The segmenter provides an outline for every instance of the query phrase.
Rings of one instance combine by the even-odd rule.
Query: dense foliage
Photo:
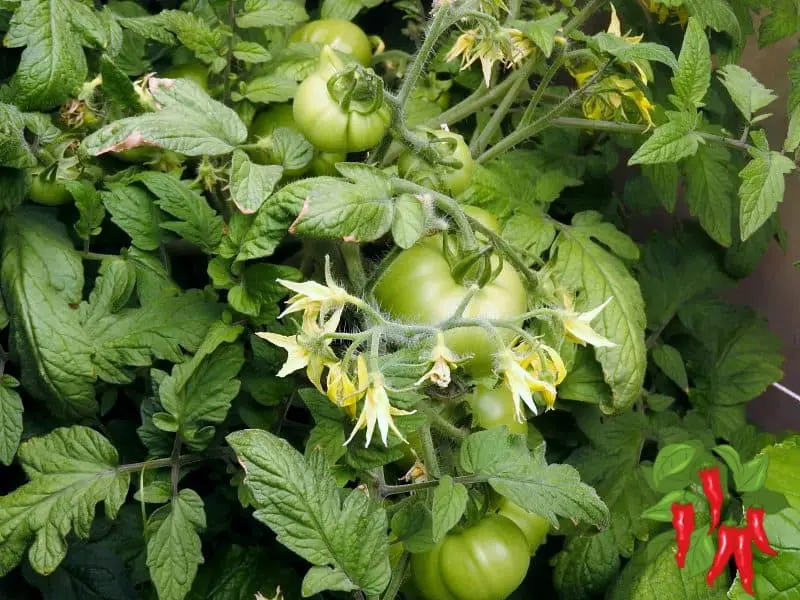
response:
[[[785,239],[776,211],[800,144],[800,88],[791,88],[789,129],[782,146],[771,147],[762,125],[776,96],[737,63],[748,37],[765,46],[798,33],[800,10],[795,0],[470,0],[185,0],[180,6],[130,0],[0,0],[0,292],[0,598],[66,600],[321,598],[500,600],[506,598],[740,600],[752,584],[759,600],[796,600],[800,583],[800,439],[763,433],[746,421],[746,404],[782,376],[780,344],[754,310],[726,304],[719,294],[752,271],[771,242]],[[722,562],[705,583],[716,550],[706,524],[726,532],[754,514],[764,519],[760,540],[752,574]],[[669,230],[637,238],[640,216],[671,213]],[[703,494],[698,475],[717,465],[724,474],[715,499]],[[675,535],[676,503],[701,526]],[[800,79],[800,53],[787,66],[793,87]]]

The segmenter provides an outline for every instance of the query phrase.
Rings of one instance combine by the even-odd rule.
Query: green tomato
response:
[[[31,186],[29,192],[29,198],[35,203],[48,206],[56,206],[66,204],[72,201],[72,197],[65,186],[54,179],[49,179],[40,174],[32,177]]]
[[[339,174],[335,166],[338,162],[346,162],[347,158],[346,153],[317,152],[311,162],[310,167],[311,173],[317,176],[336,176]]]
[[[327,45],[340,52],[350,55],[364,66],[370,66],[372,59],[372,47],[368,37],[363,30],[353,23],[349,21],[338,19],[323,19],[309,22],[298,29],[290,36],[289,42],[306,42]]]
[[[377,145],[384,137],[391,121],[391,109],[383,98],[382,82],[372,70],[362,70],[356,73],[346,71],[344,62],[327,46],[322,53],[320,68],[301,83],[296,92],[293,105],[293,115],[299,131],[316,147],[324,152],[339,153],[364,151]],[[334,77],[347,88],[346,80],[350,77],[355,87],[350,93],[342,89],[339,99],[330,94],[328,83]]]
[[[468,287],[454,278],[449,264],[442,250],[442,237],[437,234],[421,241],[411,248],[401,252],[383,274],[375,289],[375,296],[382,308],[395,317],[405,321],[434,326],[452,316],[468,293]],[[496,278],[485,285],[472,297],[463,313],[465,318],[508,319],[527,311],[527,294],[521,277],[508,261],[504,261],[503,266]],[[492,370],[492,355],[499,350],[490,334],[481,327],[463,327],[448,330],[445,335],[446,344],[452,351],[463,356],[472,355],[471,359],[464,363],[464,369],[474,377],[488,376]],[[473,207],[464,207],[465,211],[496,231],[498,222],[489,212]],[[514,337],[512,332],[501,329],[500,334],[506,344]],[[499,267],[499,257],[491,256],[492,269]]]
[[[510,519],[497,515],[491,515],[481,520],[476,524],[459,532],[451,532],[429,552],[411,555],[411,563],[414,582],[421,595],[427,600],[503,600],[509,597],[525,579],[530,559],[528,544],[521,530]]]
[[[207,92],[208,90],[208,72],[206,67],[202,64],[189,62],[167,68],[160,72],[160,77],[175,79],[187,79],[193,81],[200,87]]]
[[[452,151],[443,144],[437,144],[444,155],[454,158],[461,163],[461,167],[455,168],[439,164],[435,165],[430,164],[421,157],[409,150],[403,151],[398,160],[398,169],[400,176],[434,188],[452,196],[457,196],[468,188],[475,171],[475,164],[469,149],[462,136],[456,133],[439,130],[419,130],[440,140],[452,140],[448,143],[454,144]]]
[[[497,515],[498,514],[514,522],[524,535],[527,541],[531,555],[535,554],[536,550],[543,544],[549,531],[551,526],[548,520],[534,513],[528,511],[504,497],[498,503]]]
[[[515,409],[511,392],[504,384],[492,389],[479,384],[472,393],[466,397],[473,415],[473,420],[475,424],[485,429],[507,425],[512,433],[527,435],[528,431],[528,425],[527,421],[520,423],[515,417]]]

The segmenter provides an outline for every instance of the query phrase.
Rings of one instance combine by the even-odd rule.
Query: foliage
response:
[[[738,63],[748,37],[768,46],[798,33],[800,13],[796,0],[436,0],[322,0],[186,0],[169,8],[139,1],[0,0],[0,345],[0,597],[104,600],[183,599],[441,597],[440,580],[472,598],[506,597],[529,561],[516,525],[498,514],[537,519],[536,555],[517,594],[576,600],[606,598],[745,598],[741,579],[704,583],[710,546],[696,543],[683,570],[676,567],[667,500],[697,484],[686,475],[703,461],[729,466],[729,519],[740,519],[742,506],[764,506],[766,531],[780,554],[755,559],[757,597],[777,599],[800,587],[798,439],[761,432],[746,421],[746,405],[782,376],[778,339],[754,311],[725,304],[720,293],[751,272],[771,243],[785,240],[777,212],[800,145],[800,49],[790,54],[786,141],[771,147],[763,127],[778,97]],[[451,549],[495,526],[516,548],[514,577],[490,582]],[[640,237],[639,215],[669,212],[670,231]],[[502,404],[486,419],[472,413],[475,390]],[[449,559],[436,578],[416,572],[444,548]]]

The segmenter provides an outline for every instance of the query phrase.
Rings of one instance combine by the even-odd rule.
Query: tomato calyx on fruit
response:
[[[451,131],[419,128],[414,133],[418,141],[410,140],[414,146],[414,151],[405,150],[398,159],[398,170],[400,175],[408,180],[456,197],[469,187],[475,170],[475,162],[466,143],[460,135]]]
[[[343,111],[354,112],[364,115],[368,115],[374,113],[380,109],[384,102],[384,91],[382,79],[372,71],[355,64],[351,64],[333,74],[327,81],[327,87],[330,97],[336,101]]]

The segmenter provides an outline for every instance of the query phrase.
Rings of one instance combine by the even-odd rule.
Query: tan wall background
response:
[[[749,305],[760,311],[768,318],[771,329],[783,340],[785,357],[783,385],[800,393],[800,271],[791,264],[800,258],[800,175],[796,174],[787,178],[786,194],[780,208],[781,222],[788,234],[788,247],[785,254],[774,242],[755,272],[727,294],[727,300]],[[769,107],[774,116],[764,122],[772,148],[781,148],[787,129],[786,103],[789,85],[787,75],[789,53],[797,44],[797,37],[760,50],[753,40],[748,44],[741,65],[752,72],[763,84],[776,92],[780,99]],[[771,387],[749,407],[752,419],[771,431],[790,429],[800,432],[800,403]]]

